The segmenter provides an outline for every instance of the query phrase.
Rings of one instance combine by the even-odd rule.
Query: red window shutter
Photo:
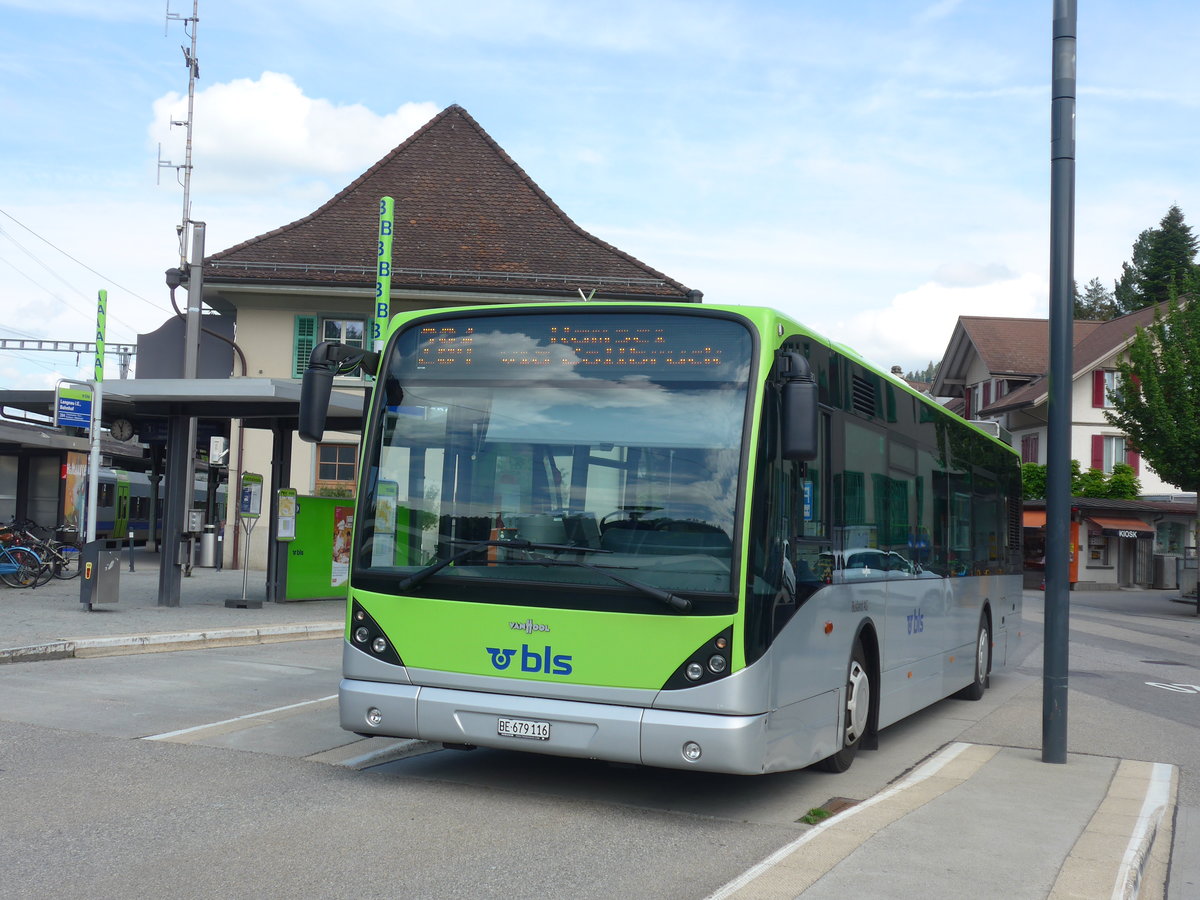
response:
[[[1140,452],[1131,449],[1126,451],[1126,462],[1134,471],[1134,475],[1140,475]]]
[[[983,386],[983,390],[982,407],[987,407],[991,402],[991,382],[986,382]]]
[[[1105,374],[1104,370],[1094,370],[1093,375],[1093,393],[1092,404],[1094,408],[1103,408],[1105,405]]]
[[[1103,469],[1103,461],[1104,439],[1102,435],[1093,435],[1092,440],[1092,456],[1090,468],[1099,469]]]

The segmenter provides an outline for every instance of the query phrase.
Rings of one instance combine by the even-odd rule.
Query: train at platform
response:
[[[154,500],[150,478],[146,473],[105,467],[100,470],[98,481],[96,528],[96,538],[128,541],[131,535],[135,544],[142,544],[150,539]],[[198,472],[193,497],[193,508],[208,509],[208,494],[207,473]],[[154,532],[155,537],[163,532],[162,509],[165,490],[165,481],[158,486],[158,507]],[[216,496],[217,520],[223,518],[226,499],[226,487],[222,482],[218,487]]]

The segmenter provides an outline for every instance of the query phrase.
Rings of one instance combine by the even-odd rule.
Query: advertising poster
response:
[[[394,563],[396,519],[399,486],[397,482],[382,480],[378,485],[374,533],[371,553],[373,565],[390,566]]]
[[[350,506],[335,506],[334,511],[334,528],[332,552],[331,586],[345,585],[348,581],[351,537],[353,526],[354,507]]]
[[[63,519],[69,528],[82,536],[86,513],[86,501],[88,457],[87,453],[71,451],[67,453],[65,472]]]

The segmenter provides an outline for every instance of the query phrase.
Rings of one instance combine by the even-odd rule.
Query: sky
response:
[[[1048,315],[1052,0],[728,0],[605,0],[442,0],[438,4],[403,0],[200,0],[195,30],[199,68],[192,122],[191,219],[206,222],[208,255],[311,213],[448,104],[461,104],[576,224],[718,303],[773,306],[885,368],[921,369],[942,358],[959,315],[1042,316]],[[187,128],[188,66],[194,0],[0,0],[0,338],[87,341],[94,337],[97,292],[108,291],[108,344],[132,343],[172,315],[163,272],[179,263]],[[1140,231],[1156,226],[1172,203],[1200,225],[1200,85],[1192,62],[1200,28],[1200,5],[1186,0],[1080,0],[1078,16],[1077,140],[1074,275],[1080,286],[1095,277],[1111,288]],[[49,389],[60,378],[91,377],[92,359],[72,353],[0,350],[0,387]],[[105,378],[117,378],[116,357],[108,358]]]

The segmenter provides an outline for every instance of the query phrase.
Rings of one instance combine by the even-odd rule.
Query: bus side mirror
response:
[[[323,437],[330,398],[334,373],[332,369],[310,366],[303,373],[298,423],[298,433],[304,441],[315,443],[320,442]]]
[[[298,432],[303,440],[316,443],[322,440],[328,411],[334,375],[348,375],[360,371],[373,375],[377,373],[380,357],[378,353],[348,346],[337,342],[320,342],[312,350],[308,367],[303,374],[298,421]]]
[[[796,352],[780,352],[777,357],[777,373],[783,381],[781,388],[781,453],[783,458],[793,460],[811,460],[816,458],[818,450],[818,388],[813,378],[808,360]]]

